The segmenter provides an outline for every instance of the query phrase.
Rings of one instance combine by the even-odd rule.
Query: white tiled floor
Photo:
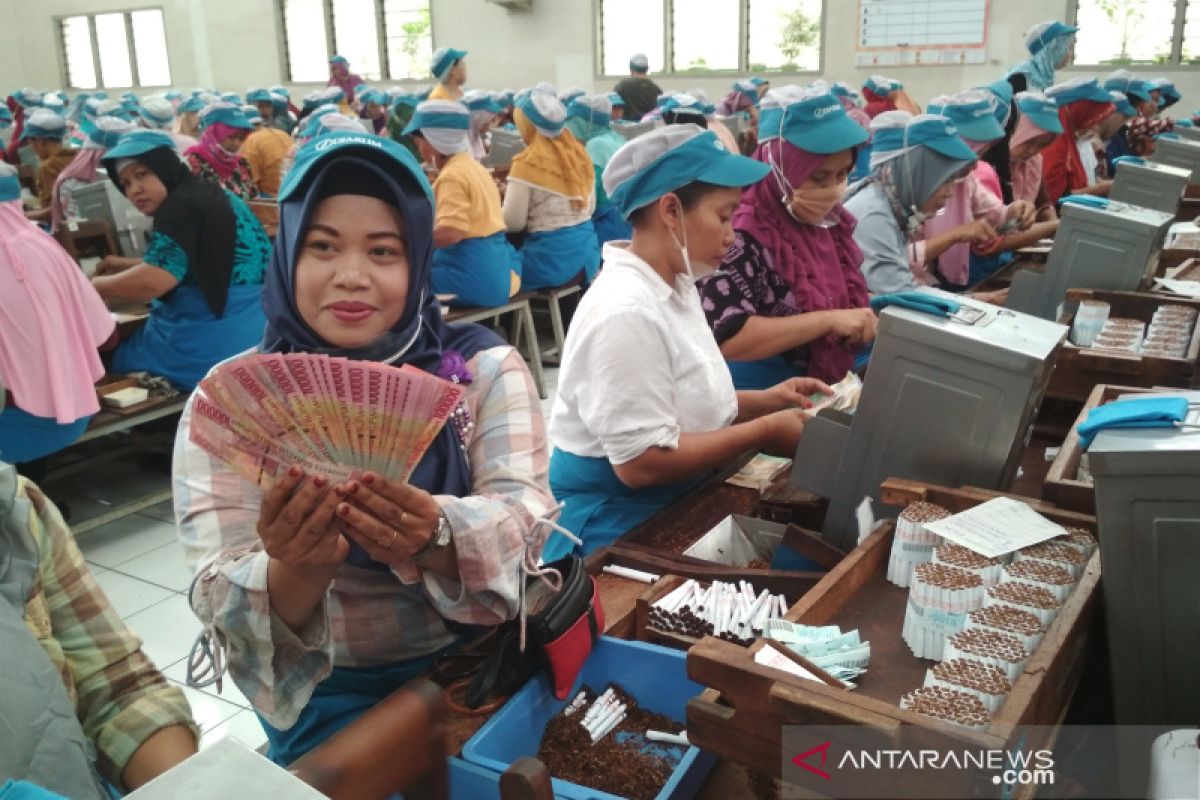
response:
[[[246,698],[226,675],[221,692],[214,686],[199,690],[186,687],[187,657],[200,627],[188,604],[186,594],[192,577],[175,534],[173,507],[168,501],[80,535],[78,543],[103,590],[127,624],[143,639],[145,651],[169,680],[184,689],[203,735],[202,747],[228,736],[256,748],[267,740]],[[53,500],[69,505],[74,523],[110,510],[112,506],[152,491],[169,487],[168,475],[141,469],[131,461],[117,460],[44,486]],[[558,368],[545,369],[545,383],[549,397],[541,402],[547,423],[557,386]]]

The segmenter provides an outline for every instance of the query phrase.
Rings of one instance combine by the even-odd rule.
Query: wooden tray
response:
[[[1047,391],[1047,396],[1082,402],[1087,400],[1097,384],[1113,384],[1147,388],[1157,386],[1180,388],[1191,388],[1196,378],[1197,361],[1200,356],[1200,324],[1197,324],[1192,333],[1186,355],[1180,359],[1133,354],[1121,354],[1064,346],[1060,351]],[[1200,299],[1184,299],[1149,293],[1071,289],[1066,298],[1071,301],[1098,300],[1110,304],[1110,316],[1138,319],[1148,323],[1158,307],[1165,305],[1188,305],[1200,311]],[[1066,314],[1059,322],[1069,325],[1073,322],[1074,314]]]
[[[1100,582],[1100,556],[1095,553],[1084,575],[1016,682],[1009,698],[987,729],[977,732],[943,724],[898,708],[900,696],[922,685],[925,672],[934,662],[916,659],[900,637],[907,591],[885,581],[894,527],[890,521],[873,534],[788,612],[788,620],[811,625],[837,624],[845,628],[858,628],[872,643],[872,665],[855,690],[844,690],[800,679],[753,662],[753,654],[766,643],[760,641],[746,649],[707,636],[688,653],[688,677],[710,688],[689,702],[687,728],[691,742],[752,768],[777,774],[780,764],[781,726],[794,724],[861,725],[900,748],[935,741],[1001,748],[1011,743],[1017,725],[1055,725],[1060,723],[1084,669],[1084,651]],[[999,495],[982,489],[952,489],[892,479],[883,484],[882,501],[893,506],[921,500],[937,503],[957,513]],[[1036,500],[1019,498],[1055,522],[1095,530],[1095,518],[1052,508]],[[932,771],[916,780],[943,780],[945,776]],[[970,787],[964,786],[961,796],[971,796]]]
[[[1095,387],[1063,441],[1058,455],[1052,463],[1042,486],[1041,497],[1063,509],[1089,514],[1095,514],[1094,484],[1076,479],[1083,451],[1075,428],[1086,419],[1090,410],[1110,402],[1122,395],[1155,391],[1147,388],[1102,384]]]

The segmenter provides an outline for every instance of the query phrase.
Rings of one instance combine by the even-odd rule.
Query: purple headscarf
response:
[[[775,178],[770,176],[747,188],[733,220],[734,228],[750,235],[772,255],[774,268],[790,287],[797,306],[803,312],[867,307],[870,297],[860,269],[864,256],[852,237],[857,220],[839,204],[834,211],[839,223],[831,228],[800,224],[792,218],[781,201],[783,191]],[[778,164],[792,187],[798,187],[814,173],[829,155],[806,152],[779,138],[759,144],[753,157],[761,162]],[[836,337],[827,336],[810,343],[809,375],[828,382],[840,380],[853,365],[854,357]]]

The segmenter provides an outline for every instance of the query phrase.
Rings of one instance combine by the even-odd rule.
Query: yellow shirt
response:
[[[501,207],[499,192],[491,176],[485,168],[475,160],[469,152],[453,155],[441,169],[433,185],[436,204],[435,226],[444,226],[462,232],[466,238],[484,238],[506,230]]]
[[[262,127],[249,135],[241,147],[240,153],[249,166],[253,181],[260,194],[266,194],[273,197],[278,194],[282,177],[281,168],[293,145],[291,137],[283,131],[273,128]]]
[[[446,88],[445,84],[438,83],[431,91],[427,99],[430,100],[443,100],[456,101],[460,100],[463,94],[461,88],[458,92],[457,96],[452,96]]]
[[[51,193],[59,175],[73,160],[79,151],[75,149],[59,146],[40,164],[37,177],[38,200],[41,208],[48,208],[51,204]]]

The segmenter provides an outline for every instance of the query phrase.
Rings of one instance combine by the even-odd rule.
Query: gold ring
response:
[[[399,531],[394,529],[392,537],[385,548],[391,550],[393,546],[399,535]]]

